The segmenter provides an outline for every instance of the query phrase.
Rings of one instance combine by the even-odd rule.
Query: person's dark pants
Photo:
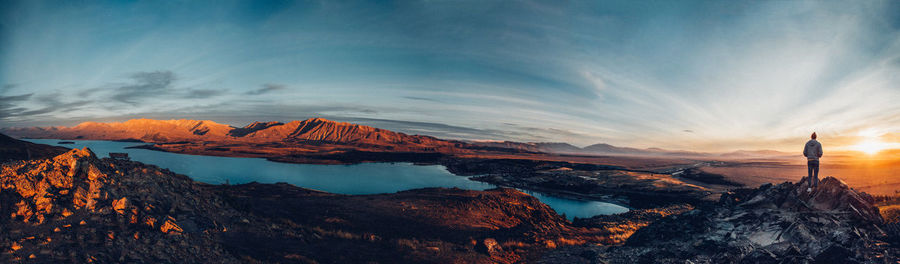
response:
[[[808,171],[809,187],[817,187],[819,181],[818,177],[819,169],[819,161],[817,160],[812,160],[808,161]]]

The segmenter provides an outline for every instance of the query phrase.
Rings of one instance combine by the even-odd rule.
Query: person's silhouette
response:
[[[823,154],[822,147],[820,143],[816,140],[817,134],[813,132],[810,140],[806,143],[803,151],[803,155],[807,158],[808,172],[808,187],[807,192],[811,192],[813,187],[817,187],[818,183],[819,163],[819,158],[821,158]]]

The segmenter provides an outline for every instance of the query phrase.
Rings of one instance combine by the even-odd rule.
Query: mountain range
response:
[[[741,150],[724,153],[713,153],[663,149],[659,148],[649,148],[643,149],[628,147],[620,147],[604,143],[600,143],[582,147],[575,146],[564,142],[529,142],[525,143],[521,142],[505,141],[475,141],[470,143],[478,146],[521,151],[571,155],[583,155],[636,156],[657,156],[710,158],[711,157],[741,158],[764,157],[780,157],[793,155],[789,153],[772,150]]]
[[[71,127],[36,127],[3,129],[2,132],[15,137],[38,138],[106,140],[123,141],[137,141],[151,143],[196,142],[274,143],[273,142],[327,143],[349,145],[366,145],[398,150],[427,150],[439,151],[461,146],[462,142],[443,140],[428,136],[406,134],[362,125],[333,121],[321,118],[313,118],[302,121],[280,122],[255,122],[243,127],[235,127],[208,120],[168,120],[134,119],[123,122],[104,123],[87,122]]]
[[[790,154],[774,151],[738,151],[718,154],[684,151],[667,150],[656,148],[641,149],[615,146],[603,143],[587,146],[582,148],[564,142],[463,141],[439,139],[431,136],[407,134],[368,126],[317,118],[302,120],[296,120],[285,123],[275,121],[265,122],[254,122],[242,127],[236,127],[207,120],[170,120],[134,119],[123,122],[102,123],[96,122],[85,122],[72,127],[47,127],[3,128],[0,132],[16,137],[33,138],[108,140],[123,141],[135,141],[151,143],[197,142],[270,143],[321,144],[373,147],[381,151],[397,151],[456,153],[476,151],[491,151],[525,153],[546,153],[570,155],[610,155],[707,157],[713,155],[721,157],[783,156]]]

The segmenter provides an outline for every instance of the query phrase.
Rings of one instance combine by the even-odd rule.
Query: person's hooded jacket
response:
[[[803,151],[803,155],[810,161],[815,161],[819,160],[820,157],[822,157],[823,153],[821,144],[815,139],[811,139],[806,143]]]

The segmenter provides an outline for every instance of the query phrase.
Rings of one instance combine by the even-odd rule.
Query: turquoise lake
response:
[[[470,180],[466,177],[454,175],[440,165],[414,165],[410,163],[368,163],[349,165],[329,165],[297,164],[273,162],[260,158],[242,158],[190,155],[140,149],[125,149],[143,143],[105,141],[71,140],[76,144],[57,144],[61,140],[49,139],[26,139],[31,142],[75,148],[89,147],[98,157],[108,157],[109,152],[125,152],[133,160],[166,168],[176,173],[187,175],[197,181],[212,184],[239,184],[251,182],[269,183],[286,182],[300,187],[341,194],[365,194],[388,193],[411,189],[431,187],[454,187],[473,190],[483,190],[497,187],[490,184]],[[570,219],[577,217],[583,218],[603,214],[613,214],[629,211],[625,207],[611,203],[568,199],[526,191],[561,214],[565,214]]]

